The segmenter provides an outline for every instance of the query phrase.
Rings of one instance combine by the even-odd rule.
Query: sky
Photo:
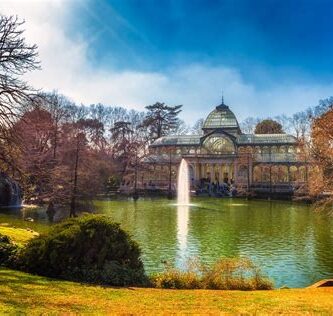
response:
[[[225,102],[240,120],[249,116],[270,117],[282,114],[290,115],[313,105],[317,105],[319,100],[333,95],[333,1],[325,0],[170,0],[0,0],[0,14],[15,15],[25,20],[25,35],[27,43],[37,43],[42,69],[25,75],[25,79],[36,88],[48,91],[56,89],[78,103],[86,104],[99,103],[122,106],[131,109],[143,110],[145,106],[159,101],[171,105],[183,104],[181,116],[187,123],[192,124],[199,118],[203,118],[221,102],[222,90]]]

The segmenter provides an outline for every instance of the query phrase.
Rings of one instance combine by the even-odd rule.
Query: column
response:
[[[237,184],[237,180],[238,170],[237,161],[235,160],[233,165],[234,169],[234,177],[233,179],[235,184]]]
[[[223,164],[221,163],[220,162],[218,166],[219,174],[219,182],[220,184],[223,183],[223,172],[222,167],[223,169]]]
[[[288,170],[287,175],[288,179],[288,183],[290,183],[290,165],[287,165],[287,172]]]
[[[196,162],[198,163],[195,163],[195,181],[198,182],[200,178],[200,163]]]
[[[220,184],[223,183],[223,163],[220,163],[219,168],[219,180]]]
[[[228,172],[228,180],[230,183],[231,176],[232,174],[231,169],[231,165],[229,162],[227,166]]]
[[[210,165],[210,177],[212,183],[214,180],[214,164],[212,163],[210,163],[209,167]]]

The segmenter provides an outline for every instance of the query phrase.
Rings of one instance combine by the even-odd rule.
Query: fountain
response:
[[[187,161],[183,158],[179,167],[177,189],[177,239],[178,243],[177,260],[177,264],[179,267],[183,267],[187,260],[187,242],[188,232],[189,212],[190,202],[189,179],[189,169]]]
[[[187,161],[183,158],[179,167],[178,179],[177,188],[177,205],[189,205],[190,200],[189,181],[189,170]]]

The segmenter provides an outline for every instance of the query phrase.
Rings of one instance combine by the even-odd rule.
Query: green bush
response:
[[[151,281],[154,286],[158,288],[189,289],[206,289],[229,290],[266,290],[274,288],[272,282],[263,276],[258,268],[251,260],[244,258],[221,258],[212,265],[206,266],[196,261],[190,261],[187,269],[183,270],[178,269],[168,266],[164,272],[152,276]]]
[[[114,285],[118,286],[131,285],[140,285],[145,284],[146,280],[143,264],[140,258],[140,251],[139,247],[119,225],[100,215],[88,215],[79,218],[71,219],[56,225],[53,228],[48,234],[42,235],[30,241],[24,249],[20,252],[18,262],[18,268],[30,273],[76,281],[80,281],[98,284]]]
[[[1,234],[0,235],[0,265],[10,267],[19,249],[19,246],[12,242],[12,241],[8,236]]]

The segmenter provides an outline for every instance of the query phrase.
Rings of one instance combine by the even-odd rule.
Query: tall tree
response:
[[[252,117],[248,117],[242,121],[241,124],[241,129],[243,133],[249,134],[253,134],[257,124],[261,121],[259,120],[261,119]]]
[[[180,123],[178,115],[181,111],[182,105],[173,106],[169,106],[163,103],[158,102],[152,105],[146,106],[146,108],[148,111],[146,116],[141,126],[148,129],[151,140],[155,140],[163,136],[167,135],[177,129]]]
[[[256,125],[254,133],[257,134],[283,134],[284,132],[282,128],[282,125],[276,121],[275,121],[271,119],[267,119],[263,120]]]
[[[25,113],[19,121],[15,124],[13,133],[17,138],[17,142],[19,149],[16,159],[17,168],[22,171],[25,187],[25,194],[28,199],[33,197],[42,200],[45,194],[49,189],[49,181],[51,168],[50,161],[52,154],[52,149],[51,145],[53,126],[54,124],[50,113],[44,109],[36,108],[31,111]]]
[[[274,119],[276,121],[282,125],[282,128],[284,132],[288,133],[292,133],[292,121],[291,117],[288,116],[284,114],[280,114],[282,115],[275,116]]]
[[[294,131],[294,133],[297,139],[301,141],[305,141],[306,134],[310,127],[311,121],[311,119],[307,111],[302,111],[296,113],[292,115],[291,120],[291,124]]]
[[[61,129],[61,124],[64,123],[69,116],[69,108],[71,103],[65,96],[60,94],[54,91],[50,93],[42,93],[38,95],[39,100],[43,103],[43,107],[49,112],[51,116],[53,121],[52,140],[53,152],[53,156],[54,161],[57,157],[57,153]]]
[[[94,166],[99,160],[95,154],[97,145],[100,141],[101,122],[91,119],[80,118],[80,119],[74,122],[65,124],[63,128],[64,130],[64,136],[62,152],[63,152],[63,164],[67,164],[69,173],[68,175],[71,183],[71,189],[66,190],[70,199],[70,216],[76,216],[78,196],[85,198],[96,192],[96,187],[91,183],[94,183],[94,177],[91,176],[93,172]]]
[[[204,122],[204,120],[205,119],[201,118],[196,121],[191,129],[191,134],[196,135],[203,135],[203,130],[202,130]]]
[[[10,128],[14,125],[18,112],[18,107],[29,100],[33,91],[20,77],[27,72],[40,68],[37,58],[37,45],[27,45],[23,35],[24,31],[22,27],[24,23],[19,21],[17,17],[0,15],[0,151],[3,152],[7,151],[6,144],[10,146],[9,140],[13,140],[9,134]]]
[[[126,121],[120,121],[115,123],[111,130],[112,135],[111,139],[113,144],[113,156],[119,164],[120,168],[121,177],[122,179],[128,167],[132,154],[132,148],[133,142],[132,137],[134,133],[130,122]]]
[[[329,207],[332,214],[333,212],[333,164],[333,110],[332,108],[313,121],[311,135],[312,145],[311,150],[315,163],[321,170],[321,177],[319,172],[314,173],[314,178],[318,181],[314,181],[314,193],[318,196],[324,193],[324,198],[320,200],[320,204],[326,208]]]

